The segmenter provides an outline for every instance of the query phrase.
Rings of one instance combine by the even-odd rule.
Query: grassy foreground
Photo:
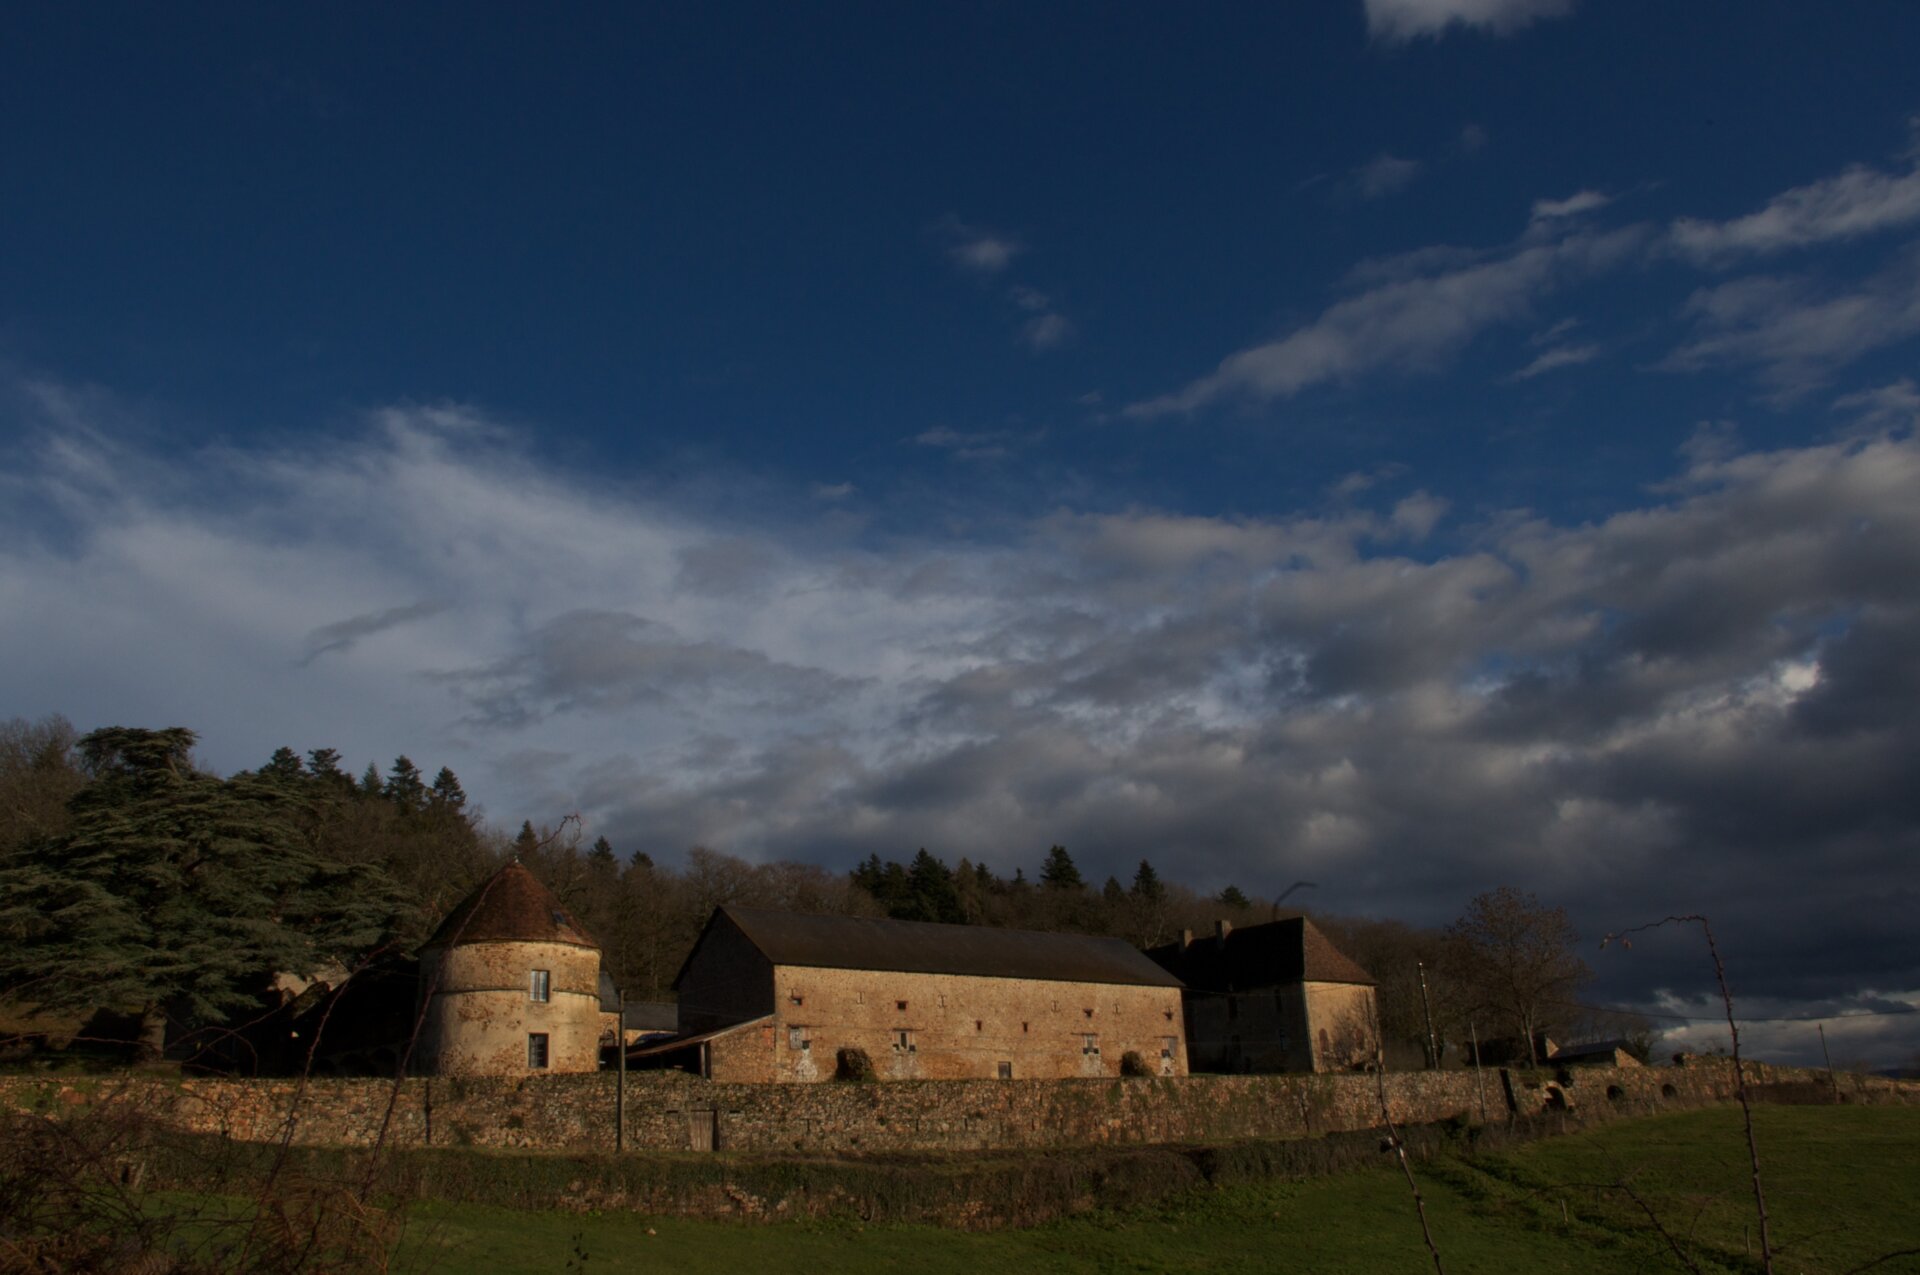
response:
[[[749,1225],[605,1214],[527,1213],[465,1205],[421,1204],[412,1209],[400,1265],[407,1270],[515,1272],[672,1270],[687,1275],[805,1270],[955,1272],[1307,1272],[1323,1275],[1431,1269],[1405,1184],[1384,1155],[1380,1168],[1325,1179],[1197,1191],[1150,1208],[1093,1214],[1023,1230],[971,1233],[923,1227],[817,1223]],[[1737,1109],[1711,1109],[1630,1121],[1470,1160],[1444,1159],[1417,1169],[1434,1234],[1451,1272],[1523,1269],[1543,1273],[1684,1269],[1622,1184],[1657,1215],[1703,1271],[1758,1271],[1758,1244],[1746,1255],[1753,1206]],[[1920,1108],[1763,1107],[1757,1113],[1779,1271],[1840,1275],[1895,1250],[1920,1249]],[[1920,1254],[1873,1265],[1876,1275],[1920,1272]]]

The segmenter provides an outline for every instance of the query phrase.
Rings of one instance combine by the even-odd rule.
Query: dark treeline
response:
[[[104,994],[130,1013],[211,1016],[245,999],[221,988],[249,966],[306,974],[348,968],[380,952],[412,951],[454,903],[512,854],[520,857],[601,942],[605,966],[631,999],[671,999],[671,981],[709,914],[720,904],[1116,936],[1143,948],[1176,940],[1184,929],[1210,936],[1222,920],[1238,928],[1296,913],[1231,886],[1211,896],[1166,878],[1145,859],[1126,880],[1087,881],[1067,849],[1057,844],[1009,876],[963,858],[952,865],[923,847],[902,862],[872,856],[845,874],[794,861],[756,863],[700,846],[687,851],[678,867],[582,830],[576,820],[507,832],[486,823],[448,767],[429,775],[408,756],[352,774],[334,749],[279,749],[255,769],[221,778],[191,760],[192,732],[109,729],[83,736],[61,717],[0,722],[0,993],[61,1008],[99,1007]],[[1338,945],[1378,979],[1382,1032],[1401,1065],[1480,1033],[1632,1031],[1633,1027],[1572,1004],[1586,970],[1570,953],[1565,914],[1507,890],[1484,896],[1450,929],[1424,929],[1396,921],[1314,916]],[[1517,961],[1540,976],[1520,987],[1512,976]],[[132,971],[102,981],[97,970]]]

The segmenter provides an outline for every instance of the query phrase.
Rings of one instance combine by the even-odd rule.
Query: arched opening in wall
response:
[[[1545,1105],[1548,1110],[1563,1111],[1568,1110],[1568,1102],[1562,1089],[1556,1084],[1550,1084],[1545,1087]]]
[[[1664,1083],[1661,1087],[1661,1093],[1663,1098],[1668,1099],[1674,1099],[1678,1096],[1676,1087],[1670,1083]]]
[[[1617,1085],[1609,1085],[1606,1090],[1606,1096],[1610,1103],[1618,1103],[1624,1100],[1625,1094],[1621,1086]]]
[[[1574,1080],[1573,1076],[1567,1067],[1562,1066],[1556,1069],[1555,1078],[1560,1085],[1567,1087],[1572,1087]]]

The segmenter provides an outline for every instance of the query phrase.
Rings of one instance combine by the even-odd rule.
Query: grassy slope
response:
[[[548,1272],[573,1268],[596,1272],[672,1269],[677,1273],[911,1269],[925,1275],[1014,1271],[1355,1273],[1431,1269],[1403,1181],[1385,1164],[1378,1170],[1322,1180],[1200,1192],[1152,1209],[1088,1217],[1020,1231],[961,1233],[923,1227],[796,1224],[753,1226],[627,1216],[513,1212],[470,1206],[423,1205],[413,1210],[406,1269]],[[1618,1190],[1594,1189],[1628,1179],[1676,1233],[1692,1232],[1692,1255],[1704,1270],[1758,1270],[1740,1256],[1752,1204],[1737,1110],[1717,1109],[1635,1121],[1470,1162],[1448,1161],[1420,1170],[1430,1218],[1451,1272],[1521,1269],[1542,1273],[1681,1269],[1632,1203]],[[1767,1108],[1759,1112],[1776,1245],[1786,1245],[1780,1272],[1842,1272],[1890,1250],[1920,1245],[1920,1108]],[[1920,1272],[1920,1256],[1875,1266],[1875,1273]]]

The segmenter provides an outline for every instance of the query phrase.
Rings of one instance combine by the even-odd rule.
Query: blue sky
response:
[[[551,13],[467,6],[14,10],[0,42],[0,712],[200,728],[210,764],[238,769],[282,744],[453,765],[501,823],[578,811],[623,847],[670,857],[689,844],[838,865],[918,848],[1029,867],[1056,840],[1101,874],[1148,857],[1199,885],[1267,892],[1312,875],[1327,909],[1445,920],[1476,890],[1511,882],[1573,904],[1592,933],[1675,909],[1718,909],[1753,951],[1753,994],[1781,1010],[1920,1001],[1912,799],[1920,405],[1920,10],[1909,4],[1686,6],[1559,0],[1348,0],[1299,6],[753,6]],[[1611,990],[1691,1004],[1699,979],[1651,958]],[[1887,1057],[1920,1043],[1878,1020],[1850,1029]]]

